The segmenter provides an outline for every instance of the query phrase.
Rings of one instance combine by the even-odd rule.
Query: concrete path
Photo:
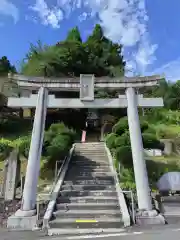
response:
[[[126,233],[123,233],[100,236],[95,236],[89,237],[87,236],[83,238],[78,236],[76,237],[71,237],[61,240],[79,240],[83,239],[96,240],[138,240],[170,240],[168,239],[179,240],[180,238],[180,227],[179,225],[177,226],[167,226],[155,227],[152,229],[147,229],[140,231],[139,227],[136,232],[135,230],[137,229],[133,229]],[[51,238],[51,240],[55,240],[55,238]],[[38,240],[42,240],[44,239],[40,239]]]
[[[121,240],[119,239],[126,240],[145,240],[143,239],[150,240],[170,240],[168,239],[179,240],[180,238],[180,225],[168,225],[164,226],[158,226],[148,227],[145,229],[141,229],[137,227],[130,228],[128,231],[117,234],[113,234],[98,236],[85,236],[79,237],[81,236],[62,238],[57,236],[51,237],[44,236],[44,232],[34,232],[28,231],[24,232],[14,231],[9,231],[1,229],[0,230],[0,240],[31,240],[78,240],[82,239],[97,240]]]

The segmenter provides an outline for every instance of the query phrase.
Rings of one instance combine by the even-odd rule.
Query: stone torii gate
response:
[[[128,119],[133,161],[138,203],[139,209],[144,210],[151,211],[152,207],[149,184],[147,174],[146,166],[144,158],[142,139],[138,111],[138,107],[146,108],[157,107],[163,107],[163,102],[162,98],[144,98],[143,95],[136,95],[136,89],[144,87],[150,87],[158,84],[158,80],[163,79],[159,76],[143,77],[137,77],[130,78],[124,77],[120,79],[100,78],[96,78],[92,75],[80,75],[80,82],[78,78],[64,79],[33,78],[19,75],[10,75],[9,78],[16,80],[19,86],[24,88],[38,91],[38,94],[32,94],[28,97],[10,98],[8,100],[8,106],[12,108],[36,108],[30,148],[23,195],[22,206],[15,214],[16,217],[21,217],[32,216],[36,214],[36,200],[37,188],[40,166],[40,160],[42,148],[46,115],[47,108],[91,108],[95,109],[102,108],[127,108]],[[125,94],[113,99],[94,99],[94,89],[98,88],[109,89],[125,89]],[[80,90],[80,98],[75,98],[71,99],[67,98],[56,98],[55,95],[48,95],[48,91],[61,91],[64,90],[76,91]]]

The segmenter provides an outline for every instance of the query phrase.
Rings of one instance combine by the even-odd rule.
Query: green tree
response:
[[[78,28],[79,27],[77,27],[73,28],[73,29],[69,31],[67,36],[66,41],[71,41],[82,42],[82,40],[80,32]]]
[[[82,42],[81,36],[79,31],[77,27],[72,29],[68,34],[66,39],[52,46],[42,46],[39,41],[36,46],[32,45],[31,44],[29,52],[27,55],[22,67],[22,74],[41,76],[78,76],[78,78],[80,74],[94,74],[98,77],[103,76],[111,76],[111,77],[123,75],[125,63],[122,56],[121,52],[122,46],[117,44],[111,43],[113,42],[104,37],[102,29],[100,25],[96,25],[92,33],[89,37],[86,42]]]
[[[16,71],[16,70],[15,66],[11,65],[11,64],[7,57],[6,56],[2,56],[4,57],[0,58],[0,76],[2,76],[6,75],[10,72],[15,73]]]

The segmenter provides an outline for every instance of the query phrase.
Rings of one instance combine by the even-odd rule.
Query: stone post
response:
[[[128,106],[127,111],[128,117],[129,129],[131,144],[132,153],[134,169],[135,178],[137,194],[138,201],[138,205],[139,209],[144,210],[152,210],[152,206],[150,192],[146,166],[144,158],[144,155],[143,146],[139,118],[137,104],[137,97],[133,88],[127,88],[126,93]]]
[[[43,142],[45,123],[47,107],[48,93],[47,89],[43,87],[41,87],[38,93],[38,96],[36,108],[34,120],[30,147],[27,167],[24,188],[21,209],[16,212],[14,216],[32,216],[37,213],[36,212],[36,201],[37,189],[38,181],[40,166],[40,160]]]
[[[20,163],[18,149],[17,151],[16,149],[12,151],[9,156],[5,166],[5,185],[4,194],[4,198],[6,201],[14,199],[16,194],[16,188],[19,181],[20,171]]]

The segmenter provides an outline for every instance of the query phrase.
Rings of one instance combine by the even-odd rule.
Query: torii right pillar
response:
[[[152,208],[152,201],[149,184],[147,172],[146,165],[144,157],[144,152],[141,131],[138,111],[138,107],[137,96],[135,92],[135,88],[130,87],[126,89],[127,104],[128,103],[127,111],[129,127],[130,136],[132,153],[134,170],[135,179],[137,195],[138,202],[139,216],[138,223],[141,224],[148,224],[146,223],[156,224],[160,223],[161,224],[165,224],[165,221],[163,217],[154,210]]]
[[[128,105],[127,111],[129,127],[130,136],[132,153],[133,159],[134,170],[136,185],[137,192],[138,204],[139,209],[152,210],[150,191],[147,173],[146,165],[144,160],[143,149],[142,137],[141,133],[140,124],[137,105],[137,97],[134,88],[127,88],[126,92]]]

